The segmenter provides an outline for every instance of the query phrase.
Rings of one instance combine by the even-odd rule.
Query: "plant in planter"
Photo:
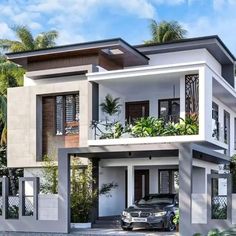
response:
[[[119,102],[120,98],[119,97],[115,98],[114,98],[109,94],[107,94],[104,100],[105,101],[100,104],[102,111],[110,116],[116,115],[116,114],[120,113],[121,105]]]
[[[177,211],[174,217],[173,222],[176,226],[177,231],[179,231],[179,211]]]

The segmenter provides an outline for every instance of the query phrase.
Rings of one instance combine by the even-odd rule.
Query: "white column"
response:
[[[199,133],[203,139],[207,139],[208,140],[212,138],[212,87],[212,74],[210,70],[210,69],[205,66],[199,68]]]
[[[134,166],[132,165],[128,165],[127,168],[127,202],[128,206],[131,206],[134,202]]]
[[[180,118],[185,119],[185,78],[184,76],[180,78]]]

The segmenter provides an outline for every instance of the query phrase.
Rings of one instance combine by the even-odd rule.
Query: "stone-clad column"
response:
[[[192,183],[192,151],[191,144],[182,144],[184,145],[180,145],[179,150],[179,207],[180,217],[179,228],[180,234],[181,236],[185,236],[192,235],[191,228],[191,205]]]
[[[62,149],[59,149],[58,154],[58,195],[59,199],[58,200],[58,219],[61,223],[62,224],[66,224],[66,229],[65,233],[68,233],[70,230],[70,156],[68,156],[67,152]]]
[[[8,203],[9,187],[9,181],[8,177],[4,177],[6,176],[2,177],[2,202],[3,200],[2,213],[3,219],[7,219],[8,218],[7,214],[8,210]]]

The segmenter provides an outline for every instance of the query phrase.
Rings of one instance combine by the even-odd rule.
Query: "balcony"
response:
[[[140,68],[137,68],[140,74],[135,74],[133,69],[128,69],[114,72],[101,72],[88,75],[89,81],[98,83],[99,95],[98,120],[91,121],[90,138],[87,145],[100,145],[131,144],[153,143],[178,142],[189,142],[191,137],[191,141],[204,141],[199,131],[198,100],[198,70],[195,68],[186,68],[178,71],[174,70],[172,65],[171,69],[161,73],[159,68],[151,73],[142,73]],[[149,70],[154,69],[145,67],[141,70]],[[133,75],[127,73],[129,70]]]

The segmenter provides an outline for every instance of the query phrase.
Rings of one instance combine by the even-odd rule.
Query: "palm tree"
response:
[[[187,33],[187,31],[176,21],[172,21],[168,22],[166,21],[162,21],[159,23],[152,19],[150,24],[150,28],[152,36],[152,39],[144,42],[146,44],[158,43],[162,43],[169,42],[175,40],[183,39]]]
[[[49,48],[55,46],[55,40],[56,40],[58,36],[58,32],[54,30],[46,32],[43,32],[38,35],[34,38],[27,26],[15,26],[11,28],[14,32],[18,40],[0,39],[0,48],[7,51],[14,52],[19,52],[24,51],[41,49],[45,48]]]
[[[107,94],[104,100],[105,101],[100,104],[100,105],[103,112],[111,116],[116,114],[120,112],[121,104],[119,102],[120,98],[114,98],[109,94]]]

